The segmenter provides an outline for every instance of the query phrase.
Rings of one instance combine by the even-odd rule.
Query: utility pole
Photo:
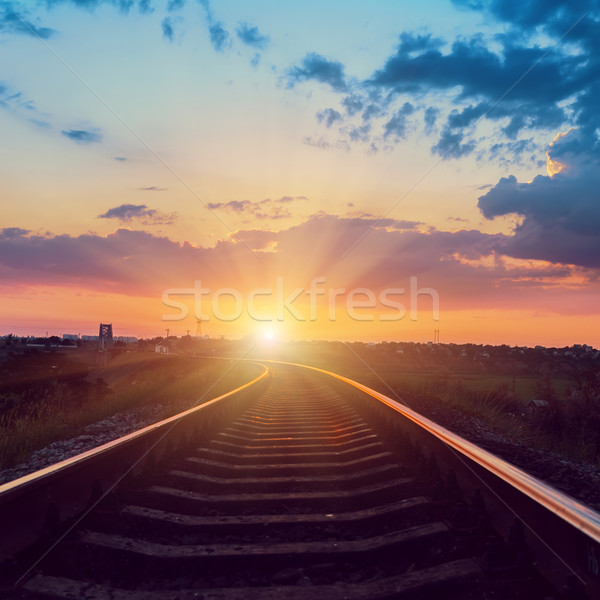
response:
[[[170,329],[168,328],[164,331],[166,331],[166,340],[168,340]]]

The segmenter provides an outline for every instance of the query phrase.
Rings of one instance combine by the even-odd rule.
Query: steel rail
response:
[[[70,516],[81,512],[84,495],[81,490],[76,490],[77,502],[69,504],[69,496],[78,485],[89,487],[90,477],[105,477],[108,471],[112,477],[130,463],[131,450],[146,452],[150,444],[183,419],[188,424],[192,415],[216,415],[227,398],[250,394],[266,381],[269,374],[268,364],[274,364],[307,369],[338,381],[376,400],[375,408],[389,415],[388,410],[403,416],[402,420],[386,419],[393,427],[406,424],[419,436],[425,433],[426,445],[431,446],[429,440],[435,440],[435,454],[439,448],[446,449],[452,464],[461,463],[477,480],[476,484],[486,486],[506,507],[519,510],[514,512],[526,523],[534,522],[541,535],[532,528],[533,532],[565,566],[588,585],[588,591],[600,594],[599,562],[600,550],[600,514],[591,508],[561,492],[515,466],[470,442],[384,394],[345,376],[321,368],[286,361],[245,359],[244,363],[251,363],[262,368],[262,372],[253,380],[215,399],[32,474],[0,486],[0,557],[6,556],[8,531],[18,532],[17,522],[22,523],[24,515],[31,515],[35,509],[40,513],[51,502],[68,506]],[[18,542],[22,548],[26,540],[30,544],[34,532],[39,533],[43,514],[36,514],[30,518],[26,534]],[[12,552],[16,543],[10,542]],[[121,460],[127,453],[129,449],[127,460]],[[177,435],[184,433],[182,428]]]
[[[395,412],[400,414],[421,430],[431,435],[457,454],[460,461],[467,459],[465,466],[485,485],[510,509],[516,508],[499,496],[509,491],[515,504],[519,502],[518,493],[532,501],[536,506],[523,512],[529,516],[537,512],[537,506],[541,507],[584,536],[586,540],[586,547],[582,551],[580,538],[574,541],[563,539],[565,547],[574,542],[578,544],[577,552],[572,548],[548,548],[552,553],[591,589],[600,595],[600,513],[528,473],[445,428],[399,402],[361,383],[339,374],[317,367],[284,361],[262,360],[268,364],[278,364],[305,368],[338,380],[375,399]],[[532,532],[544,544],[549,545],[544,540],[544,535],[553,538],[553,544],[565,532],[557,530],[553,531]],[[487,473],[507,484],[499,491],[493,490]],[[540,518],[543,527],[554,527],[554,521],[544,518]],[[481,467],[476,473],[469,465]]]
[[[268,375],[268,368],[264,367],[262,373],[251,381],[216,398],[138,430],[72,457],[4,484],[0,485],[0,506],[12,493],[18,493],[27,485],[36,481],[40,482],[52,478],[58,474],[86,461],[90,458],[107,453],[130,442],[148,435],[149,433],[164,429],[191,415],[207,409],[211,406],[243,391],[255,385]]]
[[[90,492],[95,480],[100,480],[104,489],[120,478],[135,465],[135,474],[142,471],[150,450],[155,451],[160,456],[165,450],[167,444],[191,434],[192,427],[210,425],[209,418],[216,417],[228,400],[245,397],[267,380],[270,371],[265,364],[246,360],[260,368],[259,374],[248,382],[211,400],[77,455],[7,483],[0,485],[0,560],[11,557],[37,540],[48,519],[48,509],[52,504],[60,513],[60,520],[72,519],[82,512],[90,502]],[[205,417],[205,422],[197,423],[196,417]]]

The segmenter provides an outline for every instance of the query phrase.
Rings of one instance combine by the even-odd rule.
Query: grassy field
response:
[[[490,394],[499,389],[506,389],[513,393],[524,405],[535,396],[535,387],[540,378],[533,376],[512,376],[500,374],[496,375],[491,374],[455,373],[451,375],[436,370],[413,373],[404,373],[384,368],[374,372],[364,367],[360,368],[354,367],[348,371],[347,375],[384,393],[386,389],[403,390],[411,392],[434,394],[453,384],[458,384],[470,391],[484,395]],[[564,393],[570,385],[569,379],[554,379],[555,390],[560,393]]]
[[[158,404],[162,405],[161,419],[199,403],[207,401],[248,381],[252,376],[247,367],[240,365],[224,376],[231,366],[228,361],[214,361],[183,357],[168,357],[147,353],[122,353],[103,367],[90,369],[88,360],[78,361],[76,356],[55,354],[25,356],[3,363],[2,391],[0,391],[0,468],[4,468],[25,460],[34,451],[54,441],[74,436],[85,426],[122,411]]]
[[[600,366],[595,363],[564,362],[553,366],[547,363],[548,357],[529,362],[517,358],[510,361],[494,360],[447,360],[426,354],[399,357],[385,350],[338,343],[329,345],[309,344],[298,345],[293,352],[281,353],[279,359],[313,365],[345,375],[393,398],[399,397],[410,407],[436,420],[445,416],[453,423],[461,413],[475,417],[512,441],[526,444],[531,447],[556,451],[568,458],[600,465]],[[527,407],[533,397],[546,401],[547,406],[533,411]]]
[[[418,412],[425,414],[433,407],[446,408],[480,419],[491,428],[514,442],[524,443],[530,447],[558,452],[568,458],[600,466],[600,400],[596,386],[592,389],[575,389],[573,381],[567,378],[556,378],[549,380],[549,385],[545,390],[542,377],[522,376],[511,377],[504,375],[461,373],[448,374],[439,372],[405,373],[382,369],[375,374],[369,369],[355,367],[346,371],[348,376],[393,398],[398,397]],[[540,398],[549,403],[546,407],[532,411],[527,407],[532,397]]]

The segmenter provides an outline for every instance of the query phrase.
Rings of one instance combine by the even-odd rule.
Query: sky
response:
[[[437,329],[441,342],[560,346],[600,341],[600,1],[533,0],[317,1],[166,0],[0,0],[0,334],[95,333],[100,322],[111,322],[116,335],[194,335],[200,318],[204,335],[234,337],[264,333],[284,339],[431,341]]]

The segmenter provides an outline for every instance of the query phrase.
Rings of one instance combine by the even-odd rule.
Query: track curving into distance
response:
[[[135,484],[110,496],[71,534],[58,545],[12,595],[16,598],[69,598],[119,600],[262,600],[311,600],[407,598],[481,599],[550,598],[554,593],[535,573],[517,534],[507,545],[498,538],[489,524],[481,501],[463,498],[454,478],[441,475],[432,457],[426,457],[408,439],[386,435],[370,420],[366,401],[345,395],[338,385],[309,370],[273,364],[270,385],[241,412],[214,431],[192,440],[192,444],[148,470]]]

